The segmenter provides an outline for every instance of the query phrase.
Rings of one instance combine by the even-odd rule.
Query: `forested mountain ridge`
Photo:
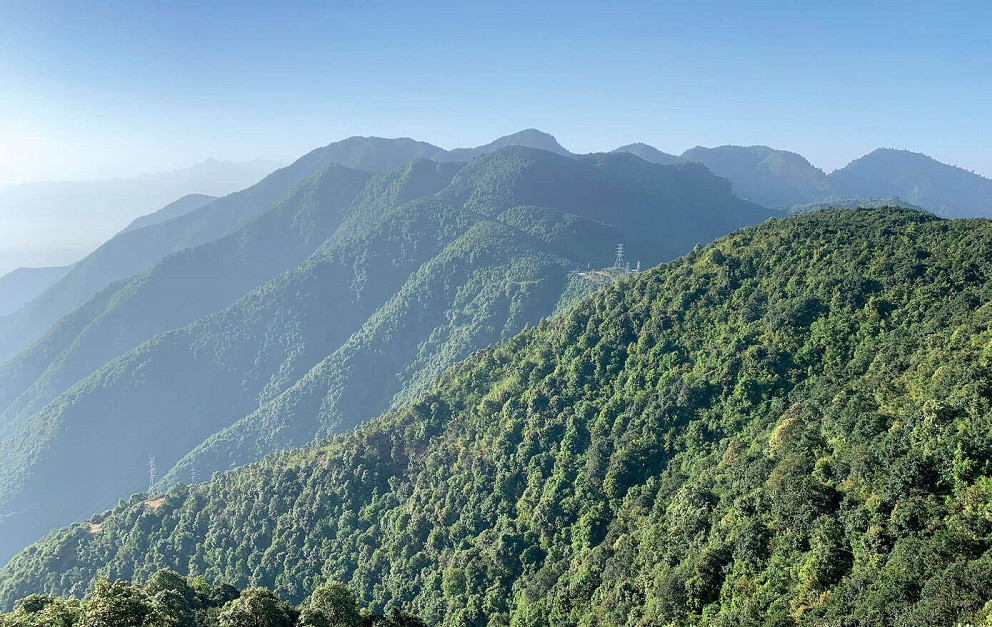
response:
[[[97,574],[143,580],[163,566],[241,585],[266,585],[292,600],[306,599],[315,580],[341,579],[374,608],[407,604],[429,622],[450,625],[799,624],[940,625],[987,620],[992,597],[991,380],[992,308],[992,222],[948,221],[905,209],[818,212],[748,227],[658,268],[619,282],[566,313],[457,364],[416,401],[330,441],[277,455],[195,487],[177,486],[164,495],[137,496],[114,510],[62,530],[20,553],[0,573],[0,605],[40,591],[80,594]]]
[[[823,171],[813,166],[801,155],[788,151],[771,149],[765,146],[721,146],[712,148],[697,147],[684,152],[681,159],[701,162],[717,175],[727,178],[733,182],[734,190],[741,197],[769,207],[782,208],[828,199],[831,193],[827,178]]]
[[[427,143],[405,138],[351,137],[311,151],[293,163],[270,174],[254,185],[211,202],[196,210],[167,221],[120,233],[78,262],[68,274],[18,311],[0,319],[0,360],[8,358],[40,337],[50,326],[116,281],[140,273],[172,252],[211,241],[228,233],[244,221],[265,210],[289,192],[292,187],[332,164],[373,172],[391,171],[414,159],[429,158],[438,161],[463,161],[507,145],[534,144],[541,146],[558,145],[552,136],[531,130],[499,139],[486,146],[459,152],[447,151]]]
[[[279,449],[354,426],[423,388],[450,364],[559,310],[563,302],[601,284],[596,268],[611,265],[618,242],[626,245],[631,263],[655,264],[740,226],[764,220],[769,211],[733,197],[726,182],[697,165],[658,167],[630,155],[567,156],[511,146],[477,158],[465,166],[414,160],[406,168],[351,185],[345,212],[325,211],[341,222],[305,262],[253,289],[224,309],[150,338],[72,385],[68,365],[84,359],[72,350],[99,336],[99,322],[73,338],[55,362],[57,370],[40,376],[7,417],[0,443],[0,552],[12,553],[48,530],[147,487],[150,455],[164,474],[167,481],[191,481]],[[249,223],[243,231],[175,256],[120,289],[134,300],[113,295],[106,311],[123,318],[104,328],[148,332],[147,311],[131,304],[152,303],[171,292],[153,288],[194,270],[208,285],[231,278],[224,268],[245,269],[235,253],[259,249]],[[261,224],[273,216],[272,234],[282,237],[279,221],[311,213],[289,195],[285,212],[276,207],[254,219]],[[193,290],[176,297],[189,313],[198,303]],[[47,394],[72,386],[40,407]],[[99,321],[99,311],[78,314]],[[593,267],[588,279],[578,271]],[[338,166],[330,172],[355,172]]]
[[[0,366],[0,430],[33,412],[110,359],[161,332],[177,328],[231,304],[250,289],[299,264],[331,234],[340,230],[339,238],[360,231],[366,221],[373,220],[395,204],[438,191],[448,183],[461,164],[439,164],[415,160],[395,172],[374,175],[332,164],[303,182],[272,207],[223,238],[172,255],[138,276],[114,285],[52,327],[40,341]]]
[[[41,409],[45,404],[108,361],[157,334],[174,329],[226,307],[253,288],[304,261],[353,212],[362,211],[361,202],[354,202],[372,175],[333,164],[293,188],[287,196],[225,237],[170,255],[144,273],[115,284],[52,327],[40,341],[0,366],[0,434],[9,425]]]
[[[129,231],[164,222],[195,210],[217,199],[216,196],[195,193],[186,195],[156,211],[134,219],[124,230]]]
[[[981,216],[992,217],[992,180],[958,167],[942,163],[926,155],[905,150],[878,149],[829,174],[830,183],[840,194],[853,197],[871,194],[878,196],[896,196],[946,217]]]
[[[677,163],[681,160],[678,156],[663,152],[650,145],[639,142],[622,146],[612,152],[626,152],[637,156],[649,162],[664,165],[671,165]]]
[[[463,161],[468,161],[480,155],[511,146],[518,146],[543,150],[561,155],[571,155],[572,153],[561,145],[556,138],[549,134],[536,129],[530,128],[499,138],[488,144],[474,148],[459,148],[448,151],[444,160]]]

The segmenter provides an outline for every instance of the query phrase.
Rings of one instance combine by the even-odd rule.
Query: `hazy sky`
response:
[[[108,177],[182,167],[206,158],[291,160],[309,149],[352,134],[417,137],[447,147],[478,144],[520,128],[535,127],[554,133],[567,148],[585,153],[639,140],[676,154],[693,145],[764,144],[797,151],[828,171],[879,146],[911,149],[992,176],[992,2],[829,1],[753,2],[507,2],[397,3],[367,2],[320,3],[192,1],[188,2],[3,0],[0,4],[0,182]]]

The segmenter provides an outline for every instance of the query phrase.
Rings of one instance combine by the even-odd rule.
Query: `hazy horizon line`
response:
[[[406,135],[392,137],[372,133],[367,135],[349,135],[296,152],[294,157],[282,157],[220,158],[209,156],[189,163],[153,170],[133,171],[105,177],[79,177],[4,181],[0,177],[0,188],[9,188],[21,186],[51,184],[96,183],[130,180],[166,175],[195,168],[212,162],[233,164],[270,163],[274,165],[273,170],[286,166],[312,151],[355,137],[395,140],[411,140],[426,143],[446,151],[478,147],[486,144],[473,145],[465,144],[447,147],[429,140]],[[925,156],[946,165],[992,180],[992,172],[987,173],[939,158],[922,150],[904,147],[879,146],[867,152],[850,158],[840,166],[829,168],[818,165],[806,155],[796,150],[772,146],[764,143],[725,143],[710,145],[696,144],[680,151],[670,151],[653,143],[641,140],[617,144],[615,147],[585,152],[572,150],[554,134],[532,127],[496,137],[491,142],[526,130],[535,130],[554,138],[573,155],[600,154],[612,152],[623,146],[642,144],[676,157],[681,157],[684,153],[696,148],[714,149],[727,146],[752,147],[765,147],[773,150],[793,153],[802,157],[815,168],[828,175],[877,150],[891,150],[904,151]]]

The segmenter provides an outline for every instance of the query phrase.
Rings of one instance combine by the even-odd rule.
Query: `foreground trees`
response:
[[[395,609],[384,616],[361,610],[349,588],[338,582],[328,582],[317,588],[307,604],[297,607],[281,599],[271,591],[256,587],[240,591],[226,583],[212,588],[201,579],[187,579],[167,569],[155,573],[144,586],[121,581],[98,580],[90,593],[84,599],[65,599],[44,595],[33,595],[17,602],[13,612],[0,616],[0,627],[424,627],[423,620]]]

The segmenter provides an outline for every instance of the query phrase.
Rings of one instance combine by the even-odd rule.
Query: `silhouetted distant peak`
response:
[[[925,154],[903,149],[879,148],[831,173],[829,179],[834,188],[851,197],[897,196],[946,217],[992,217],[992,180],[962,168],[940,162]]]
[[[460,148],[449,151],[448,156],[453,160],[469,160],[479,155],[489,153],[505,147],[518,146],[543,150],[561,155],[571,155],[570,151],[561,146],[554,136],[536,129],[530,128],[508,135],[499,138],[485,145],[472,148]]]
[[[896,164],[920,166],[934,166],[961,169],[955,166],[941,162],[923,153],[916,152],[905,149],[887,148],[878,148],[863,156],[854,160],[845,167],[850,167],[855,164],[875,162],[882,163],[886,162]]]
[[[678,156],[663,152],[654,147],[644,143],[638,142],[619,147],[611,152],[618,153],[622,152],[632,154],[648,162],[664,165],[669,165],[677,163],[681,160]]]
[[[568,150],[561,146],[557,139],[552,135],[533,128],[529,128],[497,139],[488,145],[495,147],[515,145],[541,149],[560,154],[571,154]]]
[[[768,207],[782,208],[819,201],[832,196],[825,173],[799,154],[762,145],[742,146],[732,144],[709,148],[698,146],[684,152],[681,159],[703,163],[717,175],[727,178],[733,183],[735,193],[746,199]]]

